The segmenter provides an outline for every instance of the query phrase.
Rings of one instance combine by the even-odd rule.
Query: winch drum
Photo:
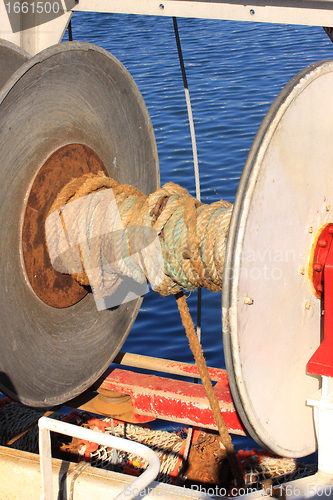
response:
[[[159,174],[157,150],[151,121],[143,99],[131,76],[121,63],[105,50],[87,43],[76,42],[60,44],[44,50],[21,65],[0,92],[0,138],[1,192],[0,221],[2,234],[0,241],[1,268],[0,315],[1,356],[0,361],[0,391],[26,405],[43,407],[62,403],[83,392],[103,373],[122,346],[139,310],[141,298],[109,310],[97,311],[92,294],[88,294],[79,302],[68,307],[51,307],[36,295],[25,271],[22,242],[22,230],[31,188],[41,168],[50,157],[62,148],[80,145],[90,149],[101,161],[109,175],[120,182],[132,184],[148,195],[159,186]],[[61,186],[55,181],[51,188],[50,204]],[[69,174],[64,158],[63,169]],[[40,214],[41,218],[45,217],[44,207]]]
[[[333,61],[324,61],[313,64],[296,75],[281,92],[270,108],[256,136],[246,162],[237,193],[230,226],[224,270],[222,308],[224,333],[223,337],[226,365],[231,389],[237,411],[249,434],[264,447],[280,455],[288,457],[301,457],[312,453],[317,448],[312,407],[306,403],[320,389],[320,377],[307,373],[307,363],[321,342],[323,334],[321,327],[321,301],[316,295],[308,272],[311,254],[316,235],[325,224],[332,222],[333,194],[332,160],[333,156]]]

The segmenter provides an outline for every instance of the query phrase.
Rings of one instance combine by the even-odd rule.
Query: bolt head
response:
[[[329,234],[333,234],[333,225],[330,225],[328,228],[328,232]]]
[[[318,246],[323,248],[327,246],[328,242],[326,239],[319,239],[318,242]]]
[[[318,272],[321,272],[323,268],[322,264],[318,263],[313,265],[313,269]]]

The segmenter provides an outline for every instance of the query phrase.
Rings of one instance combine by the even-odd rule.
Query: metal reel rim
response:
[[[32,56],[25,50],[23,48],[8,40],[0,38],[0,47],[5,47],[19,54],[27,59],[30,59]]]
[[[20,66],[7,82],[0,90],[0,106],[9,92],[25,73],[34,66],[53,56],[63,52],[72,51],[87,51],[91,50],[99,53],[111,60],[113,63],[117,64],[118,68],[123,72],[131,83],[137,90],[136,95],[142,108],[146,110],[146,115],[147,121],[153,132],[153,127],[151,121],[144,99],[135,82],[132,76],[123,64],[114,56],[109,52],[101,47],[95,45],[88,42],[65,42],[49,47],[38,53],[34,56],[31,56],[22,49],[23,52],[29,56],[28,60]],[[156,141],[154,141],[154,154],[156,162],[157,173],[159,174],[159,168],[158,155]],[[160,180],[158,186],[160,188]],[[8,42],[12,45],[16,46]]]
[[[80,386],[80,392],[76,388],[66,393],[66,399],[62,402],[59,401],[59,397],[52,398],[48,398],[47,403],[43,403],[42,400],[37,406],[35,400],[23,397],[18,398],[17,394],[6,387],[4,394],[14,401],[34,408],[47,408],[57,406],[73,399],[83,393],[94,385],[107,370],[110,365],[109,360],[97,373],[97,375],[91,376],[85,383]],[[125,336],[125,340],[133,325],[142,303],[143,299],[142,297],[136,300],[136,305],[133,311],[133,319],[124,335]],[[114,349],[114,355],[111,362],[112,362],[122,348],[123,342],[121,339],[116,349]],[[90,298],[84,297],[81,302]],[[1,390],[1,383],[0,388]]]
[[[13,43],[9,41],[0,38],[0,91],[7,82],[18,69],[20,66],[30,59],[30,54],[20,47]]]

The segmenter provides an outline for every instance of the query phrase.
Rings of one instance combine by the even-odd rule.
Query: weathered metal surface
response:
[[[68,307],[78,302],[88,293],[88,289],[78,284],[71,275],[58,272],[52,267],[47,246],[45,234],[45,221],[49,213],[50,208],[59,191],[71,180],[89,172],[96,174],[101,171],[107,172],[102,162],[95,152],[88,147],[80,144],[71,144],[62,147],[51,155],[40,169],[31,188],[25,210],[22,234],[22,246],[25,269],[30,283],[34,291],[41,300],[52,307]]]
[[[67,404],[74,407],[88,411],[110,416],[129,422],[138,423],[148,422],[156,418],[164,418],[165,412],[160,408],[154,407],[154,412],[149,411],[149,415],[139,410],[135,402],[135,397],[125,403],[122,399],[116,400],[118,395],[132,394],[136,391],[138,380],[141,376],[127,371],[126,383],[122,388],[121,392],[114,392],[115,389],[110,390],[110,384],[113,379],[113,371],[108,370],[94,385],[98,392],[103,394],[101,398],[93,392],[88,392],[69,402]],[[194,378],[200,378],[198,368],[192,364],[157,358],[130,353],[119,352],[113,361],[113,364],[119,364],[153,371],[157,371]],[[217,388],[223,387],[228,392],[223,392],[222,398],[227,397],[224,401],[231,402],[226,370],[214,368],[208,368],[211,379],[218,382]],[[150,388],[147,392],[147,396],[152,394],[151,390],[155,384],[175,387],[180,382],[175,380],[159,377],[149,378]],[[191,388],[199,389],[201,396],[206,399],[205,393],[201,385],[193,384],[188,385],[186,381],[180,385],[186,389],[186,395],[190,394]],[[174,421],[178,421],[179,415],[176,406],[179,401],[179,394],[174,402],[176,412],[169,418]],[[144,404],[148,407],[147,399]],[[103,404],[103,398],[106,398]],[[120,373],[125,373],[121,370]],[[172,392],[170,396],[172,399]]]
[[[30,55],[18,46],[6,40],[0,39],[0,90],[18,68],[25,62],[30,58]]]
[[[30,59],[16,71],[14,80],[0,91],[0,171],[1,175],[0,198],[0,253],[1,257],[0,278],[2,285],[0,292],[1,309],[0,314],[0,390],[10,397],[31,406],[52,406],[69,400],[85,390],[104,372],[121,347],[133,323],[141,303],[141,298],[115,308],[98,311],[91,293],[72,306],[59,309],[45,304],[32,289],[25,271],[21,241],[25,209],[31,188],[40,168],[54,152],[69,144],[83,144],[93,150],[103,163],[109,175],[122,183],[130,183],[148,195],[159,186],[157,150],[151,121],[142,97],[132,78],[120,62],[107,52],[89,44],[75,42],[52,47]]]
[[[333,148],[332,134],[333,124],[333,61],[314,63],[294,77],[277,97],[263,121],[252,146],[243,172],[234,206],[229,233],[224,276],[222,301],[224,330],[224,349],[229,381],[236,408],[247,430],[261,446],[279,455],[293,458],[308,455],[317,448],[312,409],[305,404],[320,387],[320,377],[308,374],[306,368],[308,361],[321,342],[321,301],[314,293],[312,283],[306,271],[317,231],[332,220],[333,194],[332,166]]]
[[[164,359],[124,352],[119,352],[112,363],[133,367],[166,373],[191,377],[196,378],[200,378],[199,370],[196,365],[177,361]],[[212,381],[219,381],[224,385],[228,385],[228,379],[226,370],[208,367],[208,370]]]
[[[115,368],[111,370],[100,386],[101,388],[120,392],[131,395],[133,407],[138,414],[212,429],[217,429],[203,386],[198,384],[127,371]],[[228,384],[224,382],[219,382],[213,387],[219,401],[223,417],[230,432],[245,435],[244,429],[238,417],[233,404]]]
[[[131,409],[131,397],[128,395],[108,391],[104,389],[100,389],[96,397],[93,401],[94,408],[96,413],[103,415],[115,415],[116,413],[121,414],[128,413]]]
[[[231,477],[231,472],[229,463],[227,458],[227,454],[219,435],[211,431],[207,432],[200,429],[194,429],[192,442],[187,462],[187,465],[184,471],[183,478],[190,482],[212,484],[227,488]]]

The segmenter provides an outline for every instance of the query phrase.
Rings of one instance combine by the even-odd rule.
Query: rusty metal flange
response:
[[[72,144],[61,147],[49,157],[39,171],[31,188],[25,211],[22,234],[22,245],[25,268],[30,284],[40,299],[47,304],[53,307],[68,307],[80,301],[88,293],[88,289],[82,286],[69,274],[63,274],[55,270],[52,266],[48,251],[45,234],[45,221],[49,213],[50,208],[59,191],[72,179],[90,172],[96,174],[101,171],[107,172],[102,162],[93,150],[86,146],[78,144]]]

